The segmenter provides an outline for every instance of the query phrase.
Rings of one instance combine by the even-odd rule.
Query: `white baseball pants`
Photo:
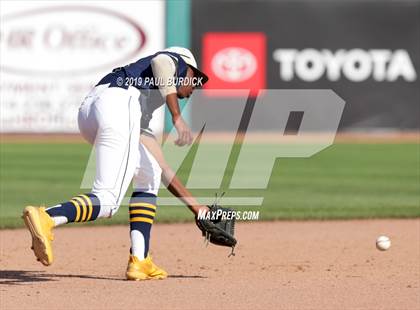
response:
[[[140,126],[141,112],[139,101],[140,92],[135,88],[131,87],[127,89],[115,87],[110,88],[106,85],[99,85],[94,88],[84,100],[79,109],[78,120],[79,128],[82,135],[89,143],[94,145],[96,158],[96,173],[94,183],[91,192],[99,198],[101,207],[98,217],[110,217],[116,213],[140,163]],[[137,177],[141,178],[141,172],[136,172]],[[138,185],[146,185],[144,181]]]
[[[138,192],[142,192],[157,195],[160,187],[162,170],[154,156],[153,156],[143,144],[140,144],[139,149],[140,157],[134,176],[133,182],[134,190]]]

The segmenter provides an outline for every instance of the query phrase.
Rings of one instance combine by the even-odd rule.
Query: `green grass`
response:
[[[227,196],[264,196],[264,204],[260,207],[240,208],[250,210],[260,210],[260,217],[265,220],[282,219],[329,219],[415,217],[420,217],[420,144],[337,144],[310,158],[287,158],[277,159],[270,181],[269,186],[266,190],[227,190]],[[0,228],[20,227],[23,223],[19,217],[24,206],[30,204],[52,205],[64,201],[81,192],[79,187],[90,151],[90,146],[83,144],[0,144]],[[183,221],[192,220],[191,214],[185,207],[175,206],[159,206],[157,219],[162,222]],[[127,223],[127,208],[122,206],[116,216],[109,220],[95,222],[102,225]],[[196,196],[212,196],[218,189],[192,191]],[[184,167],[180,172],[181,179],[188,176],[188,167]],[[161,190],[161,196],[171,196],[166,190]],[[229,166],[228,172],[232,173],[233,167]]]

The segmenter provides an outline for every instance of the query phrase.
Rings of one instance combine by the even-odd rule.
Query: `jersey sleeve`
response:
[[[173,60],[170,56],[164,54],[160,54],[156,56],[151,60],[151,65],[154,77],[160,79],[158,80],[163,82],[159,84],[159,89],[161,94],[165,99],[167,95],[177,92],[176,87],[173,82],[173,78],[176,72],[176,68],[175,64]],[[172,79],[172,84],[171,82]]]

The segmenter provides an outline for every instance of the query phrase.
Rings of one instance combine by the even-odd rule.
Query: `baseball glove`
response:
[[[203,218],[196,217],[196,223],[198,227],[202,232],[202,234],[205,238],[205,242],[209,242],[217,245],[231,247],[231,252],[229,256],[234,255],[234,249],[237,243],[237,241],[234,236],[235,217],[232,209],[228,208],[221,207],[216,201],[213,205],[209,206],[209,210]]]

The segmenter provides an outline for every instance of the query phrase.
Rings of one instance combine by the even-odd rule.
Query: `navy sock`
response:
[[[92,221],[96,219],[99,213],[100,209],[100,204],[99,200],[96,195],[90,193],[86,194],[82,194],[72,198],[70,201],[64,202],[57,206],[49,208],[45,211],[52,217],[61,216],[67,217],[68,222],[79,222]]]
[[[157,197],[153,194],[141,192],[133,192],[132,196],[130,200],[129,208],[130,222],[130,231],[137,230],[142,233],[143,237],[144,237],[145,247],[144,257],[147,257],[149,249],[150,233],[151,229],[154,219],[156,211],[156,203]]]

